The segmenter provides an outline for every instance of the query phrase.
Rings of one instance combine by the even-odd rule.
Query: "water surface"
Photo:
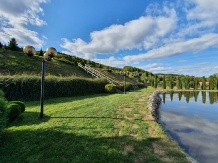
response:
[[[187,153],[196,160],[201,163],[218,163],[218,92],[183,92],[175,93],[171,92],[171,93],[162,95],[163,100],[160,111],[160,121],[163,127],[170,137],[178,142],[178,143],[184,150]]]

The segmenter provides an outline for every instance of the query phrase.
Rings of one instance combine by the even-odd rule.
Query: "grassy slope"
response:
[[[19,74],[17,75],[24,74],[40,75],[41,73],[41,64],[42,58],[38,56],[29,57],[26,55],[21,51],[13,51],[2,49],[0,49],[0,74],[6,75],[10,75]],[[80,68],[76,66],[72,66],[72,65],[55,60],[51,61],[53,62],[47,62],[46,65],[46,75],[65,76],[78,76],[82,77],[91,78],[91,76],[86,73]],[[103,69],[96,69],[113,79],[123,84],[123,76],[118,74],[112,73],[110,73]],[[128,78],[126,78],[126,82],[134,83],[134,81]]]
[[[13,51],[2,49],[0,49],[0,74],[6,75],[7,74],[11,75],[18,74],[32,74],[39,75],[41,74],[41,70],[42,58],[38,56],[29,57],[26,55],[21,51]],[[51,62],[47,62],[46,65],[46,75],[51,74],[49,75],[64,76],[72,76],[91,77],[88,75],[78,67],[67,64],[54,60]]]
[[[44,112],[45,116],[42,120],[38,119],[39,113],[39,102],[30,102],[26,103],[26,111],[22,114],[22,118],[8,127],[3,134],[3,138],[0,144],[0,163],[14,162],[21,163],[25,162],[32,163],[44,162],[49,163],[69,162],[78,163],[83,163],[87,162],[94,163],[141,163],[148,162],[157,163],[170,162],[174,163],[179,162],[188,162],[183,154],[174,142],[170,141],[163,132],[160,125],[154,122],[148,109],[146,104],[148,97],[155,89],[149,88],[126,94],[115,94],[111,95],[103,94],[87,96],[74,97],[45,100]]]

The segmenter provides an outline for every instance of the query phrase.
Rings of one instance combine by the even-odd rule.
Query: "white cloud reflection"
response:
[[[163,110],[162,112],[161,110],[161,120],[163,123],[164,128],[170,135],[171,136],[178,141],[180,145],[184,148],[186,152],[196,159],[201,162],[213,163],[217,161],[218,159],[218,148],[217,144],[218,140],[218,122],[212,122],[204,118],[199,117],[195,116],[193,117],[189,117],[179,113],[177,113],[170,111]]]

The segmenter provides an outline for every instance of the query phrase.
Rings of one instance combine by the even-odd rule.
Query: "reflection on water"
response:
[[[201,163],[214,163],[218,162],[218,117],[217,119],[218,111],[218,92],[211,92],[187,91],[185,92],[177,92],[179,93],[171,92],[168,94],[162,94],[162,103],[160,111],[160,121],[163,126],[165,130],[173,139],[177,141],[180,146],[184,149],[184,151]]]

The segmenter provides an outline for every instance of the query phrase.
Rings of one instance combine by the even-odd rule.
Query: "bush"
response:
[[[23,113],[25,110],[25,106],[24,102],[20,101],[10,101],[11,104],[15,104],[19,105],[21,109],[21,113]]]
[[[7,102],[4,97],[4,92],[0,90],[0,138],[1,136],[2,130],[4,129],[6,124],[7,118]]]
[[[19,105],[17,104],[9,104],[8,109],[9,109],[8,118],[9,122],[11,122],[18,118],[21,113],[21,109]]]
[[[116,93],[116,87],[112,84],[106,84],[105,87],[105,92],[108,93]]]

